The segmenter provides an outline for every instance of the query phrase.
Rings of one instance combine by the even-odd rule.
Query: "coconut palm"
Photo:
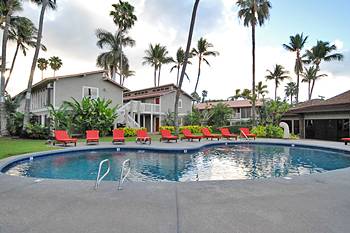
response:
[[[233,96],[228,97],[228,100],[233,100],[231,101],[237,100],[242,97],[241,90],[242,89],[236,89],[235,91],[235,95]]]
[[[205,99],[208,95],[208,91],[207,90],[203,90],[202,93],[202,103],[206,102],[205,101]]]
[[[49,58],[49,64],[50,68],[54,71],[54,76],[52,77],[56,77],[56,71],[57,71],[61,68],[63,64],[62,60],[59,57],[55,56],[51,56],[53,57]]]
[[[36,37],[37,39],[32,64],[29,78],[28,83],[25,100],[24,116],[23,125],[23,130],[25,130],[28,123],[29,123],[30,113],[31,97],[32,85],[35,71],[39,54],[42,37],[43,31],[43,26],[45,13],[47,9],[56,9],[56,0],[32,0],[30,1],[42,7],[41,8],[41,9],[39,21],[39,26],[38,33]]]
[[[268,75],[265,76],[266,80],[273,80],[275,83],[275,100],[277,100],[277,90],[280,83],[281,82],[285,80],[291,78],[288,76],[289,72],[285,70],[285,68],[281,65],[276,64],[273,71],[268,70],[267,69]]]
[[[188,35],[187,43],[186,48],[184,62],[180,76],[179,83],[176,93],[175,97],[174,112],[175,131],[177,135],[179,132],[178,109],[180,95],[181,93],[181,89],[184,77],[185,77],[187,64],[188,64],[188,58],[189,60],[191,46],[193,34],[196,18],[198,8],[200,1],[201,0],[195,0],[191,18],[190,27]]]
[[[185,56],[185,52],[181,47],[177,50],[176,59],[173,59],[173,62],[176,64],[171,68],[170,72],[172,72],[175,68],[177,71],[177,79],[176,83],[177,87],[179,83],[180,70],[183,65]],[[191,64],[190,60],[189,62],[188,60],[188,64]],[[188,75],[186,75],[186,76],[189,80]]]
[[[265,98],[265,94],[268,94],[267,85],[264,85],[262,81],[258,82],[258,85],[256,85],[256,89],[257,99],[261,99],[260,98],[261,95],[263,99]]]
[[[287,98],[290,98],[290,103],[292,106],[293,102],[293,98],[297,93],[297,84],[294,82],[289,82],[285,87],[285,93]]]
[[[312,95],[314,88],[316,80],[322,77],[326,77],[328,75],[324,74],[318,74],[319,70],[315,65],[308,68],[305,67],[305,72],[302,73],[302,78],[303,76],[302,82],[304,82],[308,83],[308,100],[310,100],[312,99]]]
[[[144,65],[148,64],[154,67],[154,85],[159,87],[160,83],[160,78],[161,68],[163,64],[167,64],[174,61],[173,60],[172,58],[168,56],[168,52],[165,46],[162,46],[159,44],[154,45],[150,44],[149,49],[145,51],[146,55],[143,59],[144,60],[142,64]],[[157,80],[157,71],[158,73],[158,83]]]
[[[37,67],[38,67],[42,74],[41,73],[41,78],[43,81],[44,75],[44,70],[46,70],[49,64],[49,61],[47,59],[43,58],[39,58],[37,63]]]
[[[5,84],[5,90],[11,78],[11,77],[17,57],[19,51],[20,49],[25,57],[27,55],[28,47],[34,48],[36,45],[36,40],[37,30],[31,20],[25,17],[17,17],[13,20],[13,24],[10,29],[9,34],[9,40],[15,41],[16,43],[16,47],[11,66],[8,77]],[[41,48],[43,51],[47,51],[46,47],[42,44],[41,43]]]
[[[240,9],[238,13],[239,18],[243,19],[244,26],[249,27],[251,26],[252,30],[252,87],[252,95],[255,96],[255,58],[255,31],[257,25],[262,26],[265,22],[265,20],[269,18],[269,11],[271,7],[271,3],[267,0],[238,0],[236,4]],[[257,98],[253,98],[252,105],[252,120],[254,126],[255,124],[256,112],[256,108],[255,99]]]
[[[130,77],[135,76],[135,71],[131,70],[130,69],[129,65],[128,64],[124,63],[125,64],[127,65],[125,65],[123,66],[122,75],[122,81],[121,85],[124,86],[125,80]]]
[[[134,7],[126,1],[124,2],[120,0],[118,4],[114,4],[111,6],[115,9],[110,12],[110,14],[113,18],[114,23],[118,26],[118,32],[126,34],[129,29],[134,25],[137,20],[137,18],[134,14]],[[123,69],[123,48],[124,44],[120,41],[119,45],[121,50],[120,55],[120,70],[122,71]],[[120,74],[120,80],[122,80],[122,73],[121,71]]]
[[[201,73],[201,65],[203,61],[209,66],[210,66],[210,64],[206,57],[211,56],[216,56],[220,54],[216,51],[210,51],[210,47],[211,49],[213,46],[213,45],[203,38],[199,38],[201,39],[197,42],[197,47],[192,49],[191,55],[194,56],[198,57],[198,72],[197,79],[195,87],[194,92],[198,92],[197,91],[199,80]]]
[[[101,67],[106,70],[110,70],[111,78],[115,81],[115,75],[118,69],[120,74],[121,67],[120,58],[121,56],[123,61],[124,65],[128,65],[127,59],[125,55],[120,48],[120,42],[123,46],[127,46],[131,47],[135,46],[135,42],[132,38],[128,36],[123,32],[117,32],[114,34],[105,30],[101,29],[96,29],[96,35],[98,39],[97,46],[101,49],[108,49],[108,51],[100,54],[97,59],[97,66]],[[120,76],[120,85],[122,82],[122,76]]]

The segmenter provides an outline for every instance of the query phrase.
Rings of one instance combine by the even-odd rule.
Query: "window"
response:
[[[182,108],[182,101],[183,100],[179,99],[178,106],[178,108]]]
[[[83,87],[83,98],[86,97],[88,97],[92,99],[97,99],[99,96],[99,89],[94,87]]]

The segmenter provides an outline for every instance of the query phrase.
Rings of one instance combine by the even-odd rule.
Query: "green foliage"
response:
[[[285,113],[289,110],[289,106],[290,107],[288,103],[279,99],[275,100],[277,101],[272,100],[268,101],[264,101],[262,108],[260,110],[260,124],[265,125],[271,124],[275,125],[279,124],[284,113]]]
[[[106,100],[98,98],[99,99],[92,99],[85,97],[81,102],[81,103],[73,98],[73,102],[67,102],[63,103],[71,110],[71,114],[72,124],[75,129],[82,133],[83,133],[87,130],[95,130],[93,129],[99,130],[104,135],[109,132],[112,127],[114,122],[117,117],[116,108],[118,107],[111,108],[110,105],[113,102],[110,100]]]
[[[203,128],[207,128],[211,131],[213,130],[212,127],[208,126],[191,125],[187,126],[182,126],[179,128],[180,132],[184,129],[188,129],[194,134],[200,134],[202,129]],[[175,133],[175,127],[173,126],[161,126],[160,128],[161,130],[165,129],[169,130],[173,133]]]
[[[257,135],[257,137],[263,137],[263,138],[267,136],[266,127],[261,125],[254,127],[251,132],[252,132],[252,133]]]
[[[26,129],[24,133],[27,138],[34,139],[48,139],[49,135],[50,132],[48,127],[44,127],[39,124],[35,123],[29,123],[26,127]]]
[[[193,111],[189,114],[185,116],[184,121],[184,125],[200,125],[201,123],[201,114],[197,109],[193,109]]]
[[[72,121],[71,112],[68,110],[66,105],[62,105],[59,109],[54,109],[52,105],[50,107],[49,105],[50,119],[50,125],[52,129],[57,130],[66,130],[70,132],[72,128]]]
[[[254,127],[251,132],[257,135],[257,137],[277,138],[282,138],[284,133],[282,128],[271,124],[266,126],[261,125]]]
[[[215,107],[211,109],[211,114],[212,114],[209,120],[209,125],[217,127],[221,127],[227,125],[229,122],[229,118],[231,117],[232,113],[232,109],[227,106],[227,105],[220,103],[215,106]]]
[[[160,130],[170,130],[173,134],[175,131],[175,126],[162,126],[161,125]]]
[[[7,118],[7,130],[11,136],[20,136],[22,132],[23,126],[23,122],[24,114],[23,114],[19,112],[14,112],[16,113],[10,113]]]
[[[146,128],[130,128],[126,127],[121,129],[124,130],[124,136],[127,137],[132,137],[136,136],[136,131],[142,129],[142,130],[146,130]]]
[[[162,120],[162,124],[166,126],[175,126],[175,117],[173,112],[169,112],[164,116],[166,117]]]

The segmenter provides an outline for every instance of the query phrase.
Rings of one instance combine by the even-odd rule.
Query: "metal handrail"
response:
[[[129,159],[128,159],[124,161],[121,168],[121,173],[118,186],[118,190],[122,190],[122,185],[125,180],[129,174],[131,170],[131,163]],[[126,165],[128,170],[125,173]]]
[[[98,174],[96,179],[95,188],[93,189],[97,190],[102,180],[109,174],[110,170],[110,163],[109,159],[104,159],[106,160],[101,161],[99,165],[99,166]],[[104,163],[107,163],[108,167],[106,172],[100,177],[101,173],[101,170]]]
[[[246,138],[245,139],[249,141],[250,140],[248,136],[242,131],[241,130],[241,134],[244,134],[242,135]]]

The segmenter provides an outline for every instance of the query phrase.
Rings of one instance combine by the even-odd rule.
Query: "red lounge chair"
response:
[[[147,131],[145,130],[137,130],[136,135],[137,133],[136,143],[138,142],[142,143],[146,143],[148,141],[150,145],[151,143],[151,137],[149,137]]]
[[[178,138],[177,136],[171,135],[171,131],[169,130],[163,129],[165,130],[160,130],[161,136],[160,141],[168,140],[166,141],[170,142],[171,140],[175,140],[177,143]]]
[[[236,140],[238,139],[238,135],[236,134],[231,134],[231,133],[228,128],[220,128],[220,132],[221,132],[223,138],[229,139],[234,138]]]
[[[183,129],[182,132],[184,136],[180,139],[182,140],[183,139],[188,139],[189,142],[190,140],[193,141],[194,139],[198,139],[200,141],[203,137],[204,136],[197,135],[193,135],[191,131],[188,129]]]
[[[114,129],[113,132],[113,138],[112,142],[113,144],[118,142],[125,143],[124,130],[118,129]]]
[[[86,143],[88,144],[93,142],[95,143],[99,143],[99,131],[97,130],[87,130],[86,133]]]
[[[343,138],[341,139],[345,144],[346,146],[349,142],[350,144],[350,138]]]
[[[208,128],[202,128],[202,131],[201,129],[203,136],[203,138],[209,139],[210,138],[211,140],[216,139],[220,140],[221,136],[222,135],[216,134],[212,134]]]
[[[252,134],[249,129],[250,128],[240,128],[240,133],[241,131],[240,137],[243,138],[249,139],[250,138],[254,138],[255,141],[256,137],[256,134]]]
[[[77,140],[76,138],[72,138],[68,135],[67,131],[63,130],[54,130],[55,140],[53,143],[54,146],[57,143],[63,143],[64,145],[65,146],[70,143],[74,143],[75,147],[76,146]]]

